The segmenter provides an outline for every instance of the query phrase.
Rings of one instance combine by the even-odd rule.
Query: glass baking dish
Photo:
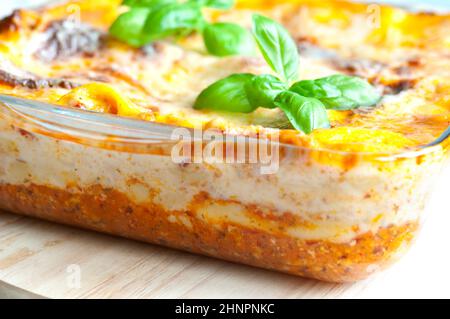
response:
[[[317,150],[282,144],[272,140],[268,143],[271,154],[276,154],[277,166],[271,173],[263,171],[268,162],[244,160],[224,162],[223,154],[214,153],[216,161],[196,152],[180,161],[174,159],[174,148],[181,146],[192,150],[199,142],[203,150],[209,143],[233,150],[256,143],[256,139],[232,138],[227,142],[200,137],[189,140],[173,134],[177,127],[57,106],[1,95],[0,114],[0,208],[21,214],[192,252],[236,262],[332,282],[346,282],[360,280],[385,267],[404,253],[420,229],[425,205],[433,184],[448,156],[448,142],[444,139],[435,145],[399,154],[350,153],[324,150]]]

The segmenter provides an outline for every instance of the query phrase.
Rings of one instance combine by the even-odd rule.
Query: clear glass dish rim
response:
[[[55,133],[65,133],[75,137],[87,134],[100,140],[110,139],[126,143],[154,144],[173,143],[181,140],[172,136],[173,130],[178,129],[193,131],[195,129],[185,127],[130,118],[109,114],[88,111],[75,108],[56,105],[33,100],[19,98],[14,96],[0,94],[0,112],[21,121],[34,128],[42,128]],[[396,152],[351,152],[320,148],[313,148],[283,143],[275,142],[278,146],[296,151],[315,152],[333,155],[348,156],[368,157],[383,161],[392,161],[398,159],[416,158],[442,149],[442,143],[448,139],[448,130],[435,143],[415,149]],[[246,140],[257,139],[246,136],[238,136],[237,141],[241,138]],[[202,138],[202,143],[210,141]],[[237,135],[230,135],[235,139]]]

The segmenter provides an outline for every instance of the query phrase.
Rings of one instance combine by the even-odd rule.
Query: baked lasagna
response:
[[[193,105],[200,92],[211,83],[235,73],[273,74],[261,55],[217,57],[207,53],[199,33],[194,32],[176,39],[155,41],[140,47],[131,46],[109,35],[108,30],[117,17],[128,9],[117,0],[75,0],[35,10],[18,10],[0,22],[0,94],[91,112],[105,113],[142,122],[189,128],[213,129],[226,135],[257,138],[279,132],[279,169],[275,174],[263,175],[252,163],[174,163],[171,157],[172,142],[164,141],[143,146],[108,135],[91,140],[56,129],[45,129],[22,118],[3,104],[0,119],[0,207],[18,213],[256,266],[334,282],[354,281],[365,277],[388,264],[408,246],[419,228],[423,209],[433,181],[447,155],[447,142],[426,148],[450,126],[450,15],[425,12],[415,13],[394,7],[337,1],[288,0],[284,1],[241,0],[232,10],[203,9],[210,22],[228,21],[250,28],[252,15],[256,12],[279,22],[288,30],[297,44],[301,62],[300,79],[313,79],[338,74],[357,76],[370,82],[384,96],[376,106],[343,111],[327,110],[331,128],[316,129],[310,135],[294,129],[280,109],[259,108],[250,113],[232,113],[193,109]]]

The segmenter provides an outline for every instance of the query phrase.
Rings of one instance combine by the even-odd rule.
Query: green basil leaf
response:
[[[334,85],[327,83],[321,83],[314,80],[303,80],[293,84],[290,90],[300,95],[307,97],[313,97],[318,99],[327,98],[333,98],[341,96],[341,91]]]
[[[254,77],[250,82],[246,84],[245,89],[249,100],[252,106],[256,108],[258,107],[273,108],[277,107],[274,102],[277,95],[286,90],[287,90],[286,84],[276,77],[272,75],[260,75]]]
[[[248,30],[238,25],[230,23],[217,23],[206,26],[203,32],[204,42],[209,53],[217,56],[244,55],[250,55],[254,54],[255,44],[252,36]]]
[[[131,7],[140,7],[153,8],[156,6],[164,5],[168,4],[172,4],[177,2],[177,0],[125,0],[122,2],[122,6],[123,5]]]
[[[230,9],[234,6],[235,2],[235,0],[192,0],[192,1],[200,3],[202,6],[207,7],[218,9],[222,9],[227,10],[225,9]]]
[[[133,7],[131,6],[138,6],[142,4],[147,5],[145,4],[150,3],[154,0],[123,0],[122,3],[122,5]]]
[[[176,4],[171,4],[163,6],[151,12],[147,19],[144,28],[144,32],[153,40],[157,40],[183,33],[199,29],[203,26],[204,22],[200,6],[196,3],[186,2],[188,3]]]
[[[299,64],[299,56],[297,46],[287,30],[280,24],[266,17],[254,14],[253,19],[253,32],[259,47],[266,61],[274,71],[278,73],[286,82],[294,81],[298,78]]]
[[[372,106],[379,102],[381,97],[377,90],[365,80],[357,77],[342,75],[333,75],[333,76],[322,78],[312,81],[301,81],[294,84],[290,89],[292,91],[304,96],[318,98],[328,109],[345,110],[354,109],[363,106]]]
[[[314,130],[320,128],[329,128],[330,124],[325,106],[317,99],[305,97],[290,91],[284,91],[277,96],[275,100],[275,104],[282,109],[293,126],[306,134],[310,134]]]
[[[246,92],[244,88],[247,83],[255,76],[251,74],[234,74],[230,76],[214,83],[201,92],[194,105],[194,109],[207,109],[219,111],[239,112],[244,113],[249,113],[255,110],[248,100]]]
[[[331,108],[337,109],[341,109],[342,105],[339,100],[343,102],[347,102],[349,107],[353,108],[363,106],[372,106],[380,102],[381,96],[371,84],[362,78],[343,75],[334,75],[332,76],[315,80],[320,84],[330,84],[336,86],[341,92],[341,99],[328,98],[324,100]]]
[[[140,47],[146,44],[152,40],[143,33],[143,29],[146,22],[147,18],[150,13],[150,10],[146,8],[134,8],[129,11],[119,16],[114,22],[111,26],[109,30],[110,35],[117,39],[126,43],[134,47]]]

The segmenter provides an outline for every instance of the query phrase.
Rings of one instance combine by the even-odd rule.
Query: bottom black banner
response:
[[[334,316],[344,315],[349,318],[353,314],[358,315],[358,307],[362,306],[372,316],[385,316],[388,308],[390,313],[397,308],[404,316],[406,311],[414,311],[421,309],[424,303],[435,306],[435,301],[418,302],[417,300],[413,301],[392,300],[388,301],[384,300],[373,301],[367,300],[257,300],[4,300],[0,302],[0,307],[5,313],[8,305],[13,307],[15,315],[20,315],[20,312],[39,311],[42,306],[46,306],[45,310],[53,309],[52,313],[60,313],[57,308],[62,309],[71,316],[79,316],[94,315],[97,306],[102,315],[111,313],[128,319],[136,315],[140,317],[164,319],[169,318],[208,318],[240,319],[251,318],[298,318],[311,316],[311,314],[322,315],[330,314]],[[385,305],[392,306],[398,305],[400,307],[385,307]],[[23,307],[29,302],[30,307]]]

